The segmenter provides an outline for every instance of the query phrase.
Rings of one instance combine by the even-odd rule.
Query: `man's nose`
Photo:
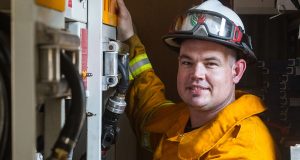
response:
[[[197,80],[201,79],[201,80],[205,78],[206,72],[205,66],[202,64],[196,64],[193,69],[192,78],[192,80]]]

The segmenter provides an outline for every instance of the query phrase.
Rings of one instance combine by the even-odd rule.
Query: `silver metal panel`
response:
[[[37,15],[39,16],[36,16],[36,21],[41,22],[39,23],[45,24],[50,27],[60,29],[64,29],[65,27],[64,14],[65,13],[54,10],[38,6],[36,6],[37,10]]]
[[[84,23],[87,23],[87,0],[66,0],[65,7],[66,8],[65,13],[65,17],[68,19],[66,20],[76,21]]]
[[[35,21],[36,9],[34,1],[12,0],[12,157],[13,160],[18,160],[22,159],[33,160],[35,156],[36,128],[36,101],[35,88],[36,90],[35,81],[35,35]]]
[[[116,40],[116,27],[114,27],[107,25],[103,24],[102,27],[103,32],[102,33],[102,41],[105,43],[107,43],[111,40]]]
[[[101,0],[99,1],[88,1],[88,50],[89,54],[88,59],[88,71],[94,75],[89,78],[88,87],[87,87],[90,93],[87,102],[87,112],[91,112],[92,116],[88,117],[87,121],[88,125],[88,131],[87,135],[88,139],[87,144],[87,160],[101,160],[101,134],[102,104],[102,66],[103,62],[102,47],[101,48],[102,41],[101,37],[102,33],[102,7],[103,1]]]
[[[59,99],[58,98],[54,99],[50,99],[46,101],[45,106],[45,116],[44,135],[45,139],[44,140],[45,144],[44,149],[44,157],[46,158],[50,156],[51,154],[51,150],[54,145],[54,144],[59,136],[60,131],[64,124],[65,120],[65,102],[63,99]]]

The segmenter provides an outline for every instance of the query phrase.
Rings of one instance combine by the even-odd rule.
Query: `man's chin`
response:
[[[199,101],[192,101],[194,100],[190,101],[189,105],[193,107],[200,108],[205,108],[205,105],[206,107],[208,103],[207,102]]]

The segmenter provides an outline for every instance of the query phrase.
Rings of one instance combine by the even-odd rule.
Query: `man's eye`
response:
[[[207,63],[207,65],[212,66],[212,65],[216,65],[216,63]]]
[[[191,65],[191,62],[186,61],[182,61],[181,64],[184,65]]]
[[[207,65],[205,66],[212,67],[218,66],[218,64],[213,62],[209,62],[205,64]]]

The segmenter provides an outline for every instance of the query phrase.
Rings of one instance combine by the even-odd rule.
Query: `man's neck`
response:
[[[208,122],[209,121],[216,117],[217,115],[224,107],[223,108],[219,108],[219,110],[215,110],[214,112],[208,111],[190,111],[190,116],[191,128],[197,128],[202,126]]]
[[[193,128],[197,128],[202,126],[216,117],[220,111],[224,109],[224,108],[235,100],[235,95],[233,92],[233,95],[229,97],[228,98],[225,102],[217,107],[214,108],[216,109],[205,111],[197,110],[190,108],[190,115],[191,127]]]

